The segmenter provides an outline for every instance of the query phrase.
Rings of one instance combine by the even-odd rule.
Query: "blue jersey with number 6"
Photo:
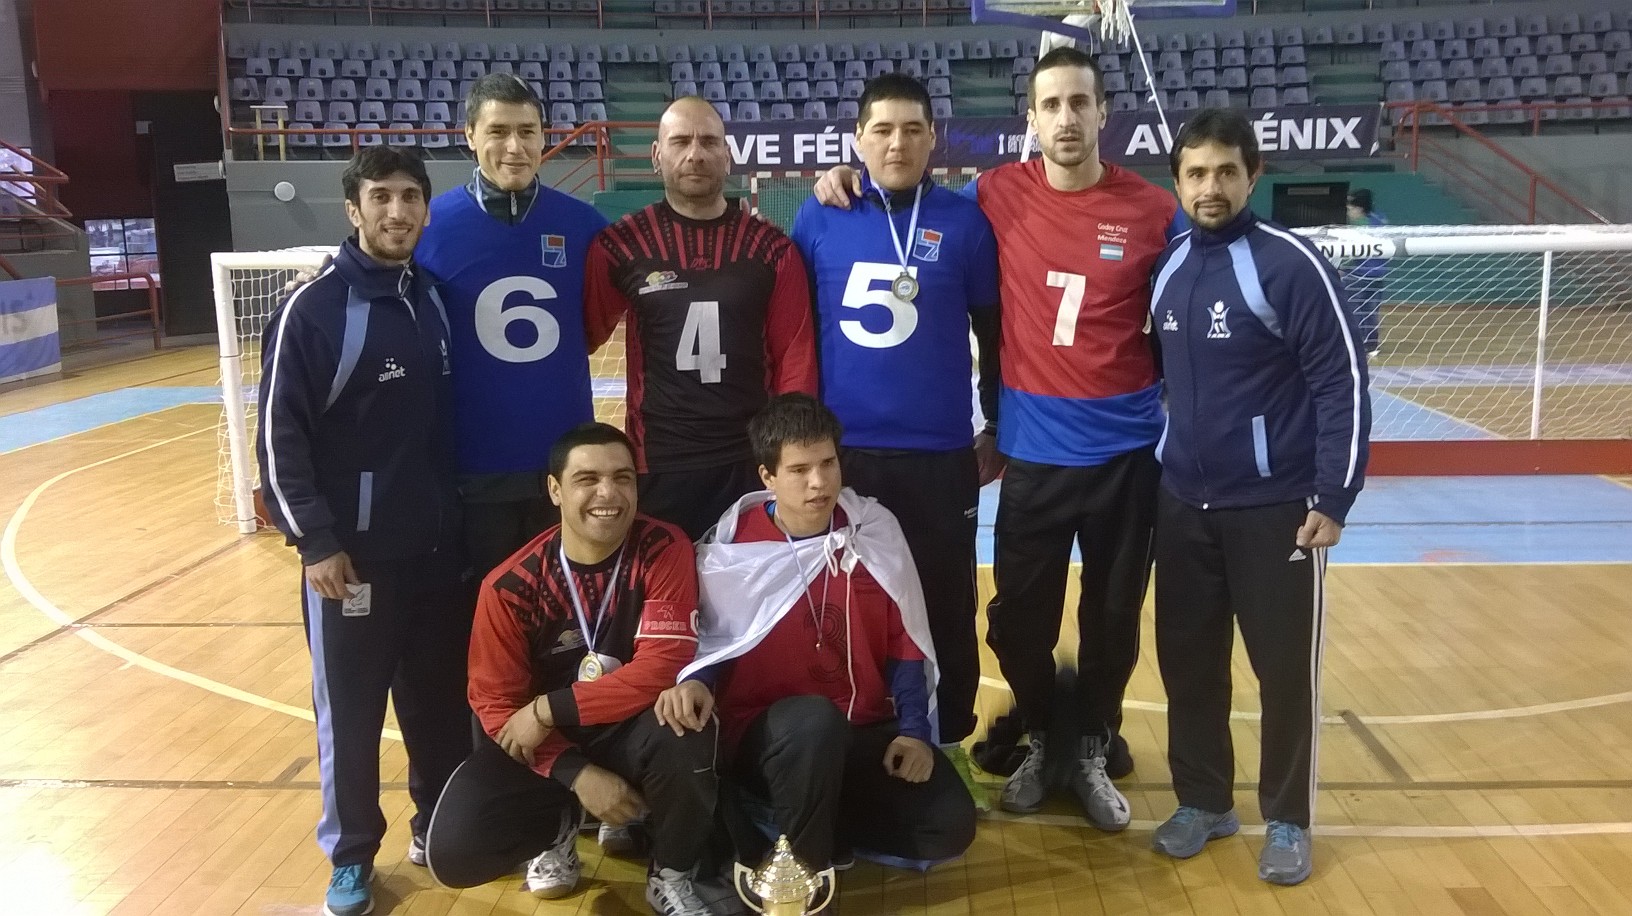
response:
[[[915,227],[911,221],[917,189],[892,194],[887,211],[879,188],[864,180],[864,195],[847,210],[822,206],[812,197],[800,209],[791,232],[813,279],[822,398],[844,426],[843,445],[862,448],[943,451],[970,447],[974,432],[970,312],[997,307],[999,295],[997,249],[991,225],[974,202],[924,179]],[[892,285],[905,271],[917,280],[917,294],[903,300],[892,293]]]
[[[583,312],[584,264],[591,240],[608,223],[591,205],[541,185],[529,211],[511,226],[488,214],[467,186],[446,191],[431,202],[429,224],[416,250],[416,259],[443,281],[453,348],[454,418],[459,469],[467,474],[539,471],[547,467],[549,448],[563,432],[593,417]]]

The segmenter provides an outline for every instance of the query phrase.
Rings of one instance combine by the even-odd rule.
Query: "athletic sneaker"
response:
[[[525,881],[526,889],[536,897],[544,899],[556,899],[572,893],[576,888],[582,873],[582,864],[575,850],[576,832],[572,831],[558,846],[541,853],[528,864]]]
[[[1008,812],[1026,814],[1033,813],[1040,809],[1047,793],[1047,787],[1044,777],[1045,747],[1045,736],[1040,732],[1033,732],[1030,739],[1030,748],[1025,758],[1005,783],[1001,799],[1001,807]]]
[[[649,874],[646,895],[647,901],[658,916],[711,916],[710,910],[698,896],[693,883],[694,872],[655,867]]]
[[[1157,828],[1152,839],[1152,849],[1172,857],[1182,859],[1190,858],[1200,852],[1208,840],[1231,836],[1239,830],[1240,822],[1233,810],[1222,813],[1214,813],[1190,806],[1180,806],[1171,817]]]
[[[598,828],[597,837],[598,843],[605,853],[618,857],[627,858],[637,855],[640,846],[632,832],[630,824],[615,826],[602,822]]]
[[[959,776],[970,795],[977,810],[984,812],[990,810],[991,804],[989,793],[986,787],[976,780],[973,770],[974,765],[967,750],[960,744],[943,745],[941,749]]]
[[[372,865],[347,865],[334,868],[325,898],[324,916],[363,916],[373,911],[374,905],[370,884]]]
[[[1106,739],[1085,737],[1082,741],[1080,754],[1076,768],[1069,780],[1070,787],[1077,796],[1090,823],[1101,831],[1116,832],[1125,829],[1130,822],[1131,812],[1128,802],[1106,773],[1105,763]]]
[[[1135,765],[1128,743],[1122,735],[1118,734],[1112,739],[1110,747],[1106,756],[1106,771],[1112,780],[1121,780],[1133,772]]]
[[[412,864],[423,867],[427,865],[427,856],[424,836],[416,834],[411,839],[407,852],[407,860]]]
[[[1289,822],[1270,820],[1266,827],[1266,840],[1260,856],[1259,877],[1266,882],[1282,885],[1296,885],[1305,880],[1312,872],[1312,849],[1309,831]]]

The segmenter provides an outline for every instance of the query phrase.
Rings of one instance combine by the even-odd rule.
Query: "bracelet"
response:
[[[544,721],[537,709],[537,702],[540,697],[536,697],[530,702],[529,706],[538,725],[542,728],[548,729],[549,727]]]

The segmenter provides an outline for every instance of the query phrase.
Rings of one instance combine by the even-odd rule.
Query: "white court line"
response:
[[[0,562],[12,584],[26,601],[59,626],[72,627],[71,632],[94,647],[150,672],[235,700],[300,719],[316,722],[311,710],[284,704],[199,675],[158,662],[112,641],[90,629],[72,626],[76,620],[56,606],[35,587],[21,569],[16,556],[16,539],[27,514],[43,493],[53,485],[75,474],[118,461],[152,449],[216,430],[214,425],[153,443],[58,474],[39,485],[25,499],[10,519],[0,540]],[[383,736],[401,741],[400,731],[384,728]]]
[[[1599,823],[1433,826],[1345,825],[1316,824],[1312,832],[1318,837],[1418,838],[1518,838],[1618,834],[1632,834],[1632,822],[1605,822]],[[1029,815],[1012,815],[995,811],[982,814],[982,820],[998,820],[1057,827],[1084,827],[1088,824],[1082,816],[1037,814]],[[1137,831],[1154,831],[1161,821],[1135,819],[1130,822],[1129,829]],[[1250,835],[1264,835],[1266,827],[1261,824],[1241,824],[1240,833]]]
[[[1369,725],[1430,724],[1522,718],[1632,702],[1632,691],[1622,692],[1559,702],[1526,706],[1444,713],[1404,715],[1356,715],[1360,721]],[[1167,710],[1168,704],[1136,700],[1124,700],[1124,708],[1161,713]],[[979,680],[982,686],[1010,693],[1009,684],[998,678],[983,676]],[[1261,714],[1255,711],[1231,711],[1231,719],[1256,722]],[[1322,716],[1322,725],[1344,725],[1342,716]]]

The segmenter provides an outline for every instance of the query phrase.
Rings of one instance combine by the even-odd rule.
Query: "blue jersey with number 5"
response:
[[[546,469],[549,448],[562,433],[593,418],[583,312],[584,263],[592,238],[608,224],[591,205],[542,185],[528,213],[511,226],[486,213],[467,186],[447,191],[432,200],[430,222],[416,250],[416,259],[443,281],[452,337],[456,443],[460,471],[467,474],[526,472]]]
[[[970,312],[998,306],[998,251],[991,226],[976,203],[924,179],[916,226],[911,225],[915,191],[895,192],[887,213],[878,188],[866,181],[863,196],[846,211],[807,200],[796,217],[792,233],[813,278],[822,400],[839,417],[844,429],[843,445],[862,448],[943,451],[970,447],[974,435],[973,376]],[[907,300],[892,294],[892,285],[903,273],[902,254],[919,290]]]

